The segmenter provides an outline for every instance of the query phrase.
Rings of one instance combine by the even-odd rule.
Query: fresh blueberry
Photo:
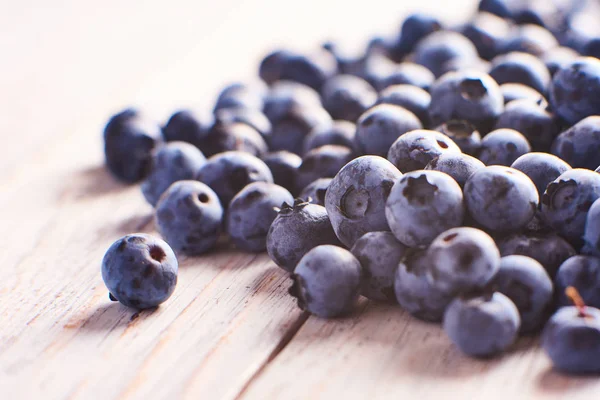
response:
[[[407,55],[412,52],[420,41],[429,35],[442,29],[442,24],[438,19],[432,16],[418,13],[410,15],[404,20],[398,37],[390,50],[390,54],[395,61],[399,62]]]
[[[597,95],[600,91],[600,59],[589,57],[580,57],[561,69],[554,75],[550,91],[550,102],[556,114],[570,124],[574,124],[589,116],[596,115],[600,115],[600,96]]]
[[[332,245],[321,245],[314,248],[304,255],[292,273],[293,285],[290,289],[290,294],[296,297],[300,308],[322,318],[331,318],[348,314],[354,307],[360,294],[362,273],[360,263],[348,250]]]
[[[216,101],[213,111],[215,113],[221,110],[228,109],[246,109],[261,110],[263,106],[264,97],[266,90],[263,88],[254,88],[250,85],[235,83],[224,88],[219,95]]]
[[[284,203],[292,204],[294,200],[290,192],[277,184],[262,182],[254,182],[245,187],[231,200],[226,217],[226,231],[237,248],[250,252],[263,252],[266,248],[267,235],[273,220],[277,217],[277,212],[274,208],[280,206]]]
[[[394,283],[396,270],[400,261],[408,250],[402,243],[398,242],[391,232],[371,232],[364,235],[356,241],[351,251],[360,262],[363,269],[363,280],[361,294],[372,300],[387,302],[395,302]]]
[[[323,86],[321,93],[322,101],[324,107],[334,119],[354,122],[370,107],[374,104],[377,99],[377,94],[374,88],[367,82],[363,79],[352,75],[337,75],[327,80]]]
[[[509,166],[519,157],[531,151],[531,147],[525,136],[519,132],[513,129],[498,129],[491,132],[482,139],[478,157],[485,165],[498,165]]]
[[[273,126],[270,144],[272,151],[285,150],[300,154],[302,153],[305,138],[318,126],[327,125],[331,124],[331,118],[327,112],[320,106],[307,106],[305,107],[292,107],[285,113],[281,115],[276,120],[272,120]]]
[[[478,10],[482,12],[487,12],[498,16],[503,18],[510,19],[514,19],[518,11],[526,6],[526,0],[480,0],[478,7]]]
[[[553,34],[545,28],[541,26],[533,24],[524,24],[513,30],[511,37],[507,40],[506,47],[502,50],[505,52],[519,52],[528,53],[538,57],[551,50],[559,45]]]
[[[351,247],[357,239],[365,233],[375,231],[390,231],[385,214],[385,204],[394,183],[402,175],[395,166],[382,157],[374,156],[363,156],[355,159],[344,166],[331,182],[325,196],[325,206],[331,220],[333,228],[341,242],[347,247]]]
[[[207,133],[212,125],[212,120],[202,115],[200,115],[190,110],[182,110],[176,112],[172,115],[163,129],[163,133],[164,137],[167,142],[176,141],[181,141],[189,143],[199,148],[202,144]]]
[[[438,235],[447,230],[461,225],[464,217],[464,207],[462,190],[455,180],[443,172],[419,170],[405,174],[394,184],[386,203],[386,215],[389,226],[394,235],[400,242],[409,247],[427,247]]]
[[[439,132],[426,130],[414,130],[400,136],[391,146],[388,153],[388,160],[392,162],[400,171],[407,172],[422,169],[433,159],[442,154],[460,152],[459,147],[447,136]]]
[[[462,70],[457,72],[451,72],[438,79],[431,88],[431,102],[429,113],[432,123],[436,126],[451,120],[465,120],[476,126],[479,131],[483,133],[489,132],[504,109],[504,100],[499,86],[489,75],[473,70]]]
[[[220,233],[223,219],[223,209],[215,192],[203,183],[195,181],[179,181],[170,186],[168,190],[162,195],[156,207],[155,221],[158,231],[177,252],[193,255],[202,254],[214,247]]]
[[[199,147],[205,155],[209,157],[227,151],[242,151],[259,157],[268,151],[268,145],[260,134],[252,127],[244,123],[228,123],[217,120],[210,130],[205,136]]]
[[[532,180],[536,187],[541,199],[549,183],[555,180],[563,173],[571,169],[568,163],[555,156],[547,153],[533,152],[521,156],[510,166],[524,173]]]
[[[182,142],[170,142],[157,150],[153,157],[151,171],[140,187],[145,198],[151,205],[156,206],[160,196],[167,190],[172,183],[183,180],[194,180],[198,170],[206,163],[206,159],[202,153],[194,146],[188,143]]]
[[[473,125],[466,121],[462,120],[450,120],[438,126],[435,130],[442,133],[452,139],[452,140],[460,149],[464,153],[473,156],[477,154],[481,145],[481,136],[478,130]]]
[[[479,296],[458,297],[447,307],[444,316],[443,327],[450,340],[464,353],[473,357],[487,357],[495,355],[505,350],[515,342],[521,323],[518,309],[510,299],[501,293],[496,292]]]
[[[575,50],[568,47],[564,47],[556,47],[545,52],[541,57],[542,61],[546,64],[546,66],[553,77],[557,71],[567,66],[579,56],[579,53]]]
[[[268,143],[270,139],[272,127],[271,123],[267,117],[259,110],[244,108],[233,108],[231,109],[222,109],[215,113],[215,119],[225,124],[243,123],[255,129],[262,137]]]
[[[553,299],[553,284],[550,277],[542,265],[534,259],[520,255],[502,257],[499,269],[494,281],[497,290],[512,300],[519,310],[521,321],[521,333],[531,333],[539,330],[547,318]]]
[[[536,187],[529,177],[520,171],[505,166],[488,166],[474,173],[464,186],[464,196],[467,209],[471,217],[479,224],[490,231],[496,233],[506,233],[518,231],[523,228],[532,220],[538,207],[539,197]]]
[[[313,181],[320,178],[334,177],[338,173],[341,168],[353,159],[353,154],[352,150],[344,146],[332,145],[326,145],[313,149],[305,154],[300,165],[297,170],[295,182],[296,190],[300,191]]]
[[[414,52],[414,62],[426,67],[438,78],[448,72],[471,67],[479,60],[477,49],[471,41],[461,34],[456,32],[442,30],[433,33],[419,41]]]
[[[411,112],[419,118],[423,126],[429,126],[429,118],[428,111],[431,101],[431,97],[427,91],[416,86],[410,85],[402,84],[400,85],[392,85],[380,92],[377,104],[392,104],[402,107]]]
[[[588,41],[583,48],[582,53],[587,56],[598,58],[600,59],[600,37],[596,37]]]
[[[347,121],[333,121],[332,123],[315,127],[304,140],[304,152],[306,153],[315,148],[326,145],[338,145],[345,146],[351,149],[354,149],[354,144],[356,129],[356,127],[354,123]]]
[[[477,171],[485,167],[485,165],[479,160],[466,154],[456,152],[452,153],[444,153],[430,161],[425,167],[425,170],[430,170],[439,171],[447,174],[453,178],[458,183],[461,188],[465,185],[468,179]]]
[[[577,255],[565,260],[558,270],[555,279],[556,292],[558,296],[558,306],[567,306],[571,303],[568,297],[565,293],[566,288],[571,286],[577,289],[586,304],[597,308],[600,307],[600,258],[592,256]]]
[[[295,193],[297,171],[302,163],[302,158],[296,154],[286,151],[278,151],[276,152],[268,153],[261,158],[269,168],[273,176],[274,182],[276,184],[282,186],[292,193]]]
[[[592,205],[588,213],[586,220],[586,224],[583,239],[585,243],[583,248],[582,253],[600,257],[600,200],[596,200]]]
[[[593,203],[600,197],[600,174],[584,169],[573,169],[565,172],[549,184],[541,200],[541,211],[545,221],[561,235],[575,245],[579,246],[585,230],[585,225],[588,211]]]
[[[286,81],[279,81],[272,85],[265,99],[263,111],[267,118],[272,122],[276,121],[284,117],[293,109],[309,108],[322,106],[319,94],[313,89],[305,85],[296,82]]]
[[[199,170],[196,179],[210,186],[217,194],[224,208],[227,208],[232,198],[249,183],[260,181],[263,182],[273,183],[273,176],[267,165],[259,159],[247,153],[236,151],[218,154],[208,159],[206,164]]]
[[[427,252],[429,259],[429,267],[427,274],[430,284],[442,292],[450,294],[464,293],[485,288],[487,284],[491,282],[500,267],[500,253],[493,239],[486,233],[478,229],[467,227],[457,227],[442,233],[432,242]]]
[[[545,269],[551,278],[554,278],[559,267],[565,260],[577,254],[576,250],[564,239],[554,233],[547,233],[545,234],[516,234],[504,237],[497,242],[500,253],[503,257],[511,255],[523,255],[534,259],[540,263]]]
[[[351,69],[347,70],[346,73],[360,77],[365,80],[377,90],[379,91],[383,89],[387,79],[400,69],[400,65],[395,64],[384,54],[378,52],[366,55],[353,65]],[[423,77],[419,75],[419,79],[423,79]]]
[[[102,263],[102,278],[110,293],[110,298],[116,300],[129,307],[142,309],[155,307],[164,302],[171,296],[177,283],[178,263],[175,255],[167,243],[153,236],[141,233],[135,233],[123,237],[112,244],[105,254]]]
[[[525,99],[530,101],[536,104],[543,109],[547,109],[548,105],[547,101],[542,94],[537,91],[529,86],[519,83],[505,83],[500,86],[504,99],[505,105],[515,100],[521,100]]]
[[[560,132],[560,126],[555,116],[538,104],[526,99],[522,100],[516,100],[507,104],[504,111],[499,117],[496,123],[495,129],[507,128],[520,132],[528,141],[531,145],[533,151],[539,151],[548,152],[555,138]]]
[[[143,116],[139,111],[129,108],[111,117],[104,130],[104,150],[106,166],[113,176],[126,183],[134,183],[146,178],[151,168],[153,150],[162,143],[163,138],[161,129],[159,125]]]
[[[500,55],[492,60],[492,67],[490,71],[490,76],[500,85],[507,83],[519,83],[530,87],[543,94],[547,93],[551,78],[548,70],[543,62],[538,58],[528,53],[516,52],[512,52],[506,54]]]
[[[319,178],[306,186],[301,192],[299,196],[302,199],[308,200],[310,198],[312,203],[317,204],[323,206],[325,205],[325,195],[328,188],[333,178]]]
[[[486,60],[490,60],[502,52],[506,46],[510,31],[510,26],[508,21],[493,14],[485,12],[481,12],[476,15],[472,21],[462,28],[462,32],[467,38],[471,40],[477,49],[479,56]]]
[[[259,75],[261,79],[269,85],[273,84],[281,79],[283,69],[289,59],[293,56],[291,52],[286,50],[275,50],[264,57],[259,66]]]
[[[288,80],[293,81],[307,85],[318,91],[320,91],[325,81],[337,73],[337,63],[334,56],[327,51],[320,49],[318,51],[308,54],[290,54],[284,58],[281,67],[280,75],[278,80]]]
[[[301,199],[296,199],[292,206],[284,203],[269,229],[266,240],[266,249],[271,259],[279,266],[288,272],[292,272],[302,257],[309,251],[315,247],[327,244],[339,246],[339,242],[334,232],[326,210],[323,206],[309,203]]]
[[[435,80],[435,77],[429,69],[421,65],[406,61],[389,67],[387,74],[377,81],[376,88],[380,90],[380,91],[392,85],[412,85],[428,91]]]
[[[590,116],[580,121],[564,132],[557,137],[552,145],[552,152],[575,168],[584,168],[594,170],[600,161],[600,116]]]
[[[355,139],[356,147],[360,154],[386,156],[392,144],[400,135],[413,130],[423,128],[420,120],[411,112],[401,107],[389,104],[382,104],[373,107],[362,115],[357,123],[357,129]]]

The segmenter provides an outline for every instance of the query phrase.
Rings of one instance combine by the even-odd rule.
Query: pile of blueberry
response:
[[[127,183],[141,182],[142,194],[155,209],[156,228],[165,241],[143,234],[131,234],[115,242],[105,255],[101,270],[112,299],[135,308],[154,307],[167,299],[176,287],[178,263],[174,254],[197,255],[210,251],[224,233],[238,249],[250,252],[267,251],[272,260],[292,276],[291,292],[302,309],[325,319],[351,313],[360,294],[374,301],[397,303],[416,318],[443,323],[444,331],[462,352],[475,357],[487,357],[504,351],[520,336],[542,332],[542,345],[558,369],[573,373],[600,373],[600,58],[599,24],[583,24],[590,15],[600,21],[599,3],[592,1],[529,1],[481,0],[478,13],[466,25],[447,27],[433,17],[417,14],[407,17],[397,39],[374,38],[360,55],[350,55],[330,41],[309,55],[281,49],[266,56],[259,66],[260,83],[228,85],[219,95],[210,122],[187,110],[176,112],[162,127],[130,108],[112,117],[104,130],[106,165],[114,176]]]

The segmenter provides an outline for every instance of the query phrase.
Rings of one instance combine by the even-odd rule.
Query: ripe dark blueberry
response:
[[[200,145],[200,150],[208,157],[227,151],[239,151],[246,152],[255,156],[259,157],[267,152],[268,148],[267,144],[261,135],[252,127],[244,123],[228,123],[217,120],[203,139]]]
[[[390,229],[400,242],[409,247],[427,247],[438,235],[447,230],[462,225],[464,214],[463,194],[460,187],[453,178],[443,172],[418,170],[405,174],[394,184],[386,203],[386,216]]]
[[[307,85],[318,91],[320,91],[325,81],[337,73],[337,63],[334,56],[324,50],[320,49],[310,54],[288,54],[288,56],[283,58],[281,66],[280,75],[277,80],[286,80],[293,81]]]
[[[566,260],[559,268],[555,278],[556,292],[558,296],[558,306],[568,306],[571,302],[565,292],[566,288],[571,286],[577,289],[586,304],[596,308],[600,307],[600,258],[592,256],[576,255]]]
[[[432,33],[442,29],[442,24],[438,19],[432,16],[423,14],[416,13],[409,16],[404,20],[398,37],[390,50],[390,54],[397,63],[414,50],[418,42]]]
[[[295,193],[296,181],[296,176],[298,168],[302,163],[302,158],[296,154],[286,151],[278,151],[276,152],[268,153],[261,158],[269,168],[271,170],[275,184],[282,186],[292,193]]]
[[[163,129],[163,133],[164,137],[167,142],[176,141],[181,141],[189,143],[199,148],[201,145],[212,124],[212,120],[207,117],[200,115],[189,110],[176,111],[173,115],[172,115]]]
[[[304,140],[304,154],[315,148],[326,145],[338,145],[345,146],[351,149],[354,149],[354,140],[356,131],[356,127],[354,123],[347,121],[333,121],[332,123],[315,127]]]
[[[326,210],[323,206],[309,203],[301,199],[296,199],[292,206],[284,203],[269,229],[266,241],[266,249],[271,259],[279,266],[288,272],[292,272],[302,257],[313,248],[324,244],[336,245],[340,244],[334,232]]]
[[[519,255],[511,255],[501,258],[500,268],[494,279],[494,283],[497,290],[512,300],[519,310],[521,321],[521,333],[530,333],[538,331],[548,317],[553,298],[553,284],[550,277],[542,265],[537,261],[531,258]]]
[[[305,139],[316,127],[324,125],[330,125],[332,121],[328,113],[321,106],[308,106],[306,107],[293,107],[273,121],[273,126],[270,144],[272,151],[285,150],[293,152],[298,154],[302,154]]]
[[[508,21],[493,14],[485,12],[482,12],[477,14],[472,21],[462,28],[462,32],[467,38],[471,40],[477,49],[479,56],[486,60],[490,60],[502,52],[506,46],[510,31],[510,26]]]
[[[514,19],[519,10],[526,5],[526,1],[522,0],[480,0],[478,7],[478,11],[487,12],[496,15],[503,18],[510,19]]]
[[[319,94],[313,89],[305,85],[295,82],[285,81],[281,81],[272,85],[266,97],[263,112],[271,122],[276,121],[282,118],[294,108],[321,107],[321,102]]]
[[[598,58],[600,58],[600,37],[596,37],[596,38],[589,40],[583,48],[582,53],[587,56]]]
[[[171,142],[157,150],[153,157],[151,172],[144,181],[141,186],[142,193],[146,199],[151,205],[155,206],[159,198],[169,187],[172,183],[183,180],[194,180],[198,170],[206,163],[206,159],[202,153],[196,147],[191,144],[183,142]]]
[[[292,204],[294,200],[290,192],[277,184],[262,182],[254,182],[245,187],[231,200],[226,217],[226,230],[235,246],[242,250],[252,252],[263,252],[266,248],[267,234],[272,223],[278,213],[274,208],[280,206],[284,203]]]
[[[452,139],[452,140],[460,149],[464,153],[473,156],[477,154],[481,144],[481,136],[478,130],[473,125],[466,121],[462,120],[450,120],[439,126],[435,130],[442,133]]]
[[[295,180],[296,190],[300,191],[313,181],[320,178],[334,177],[344,165],[353,159],[353,151],[347,147],[335,145],[326,145],[311,150],[303,156],[301,165],[298,167]]]
[[[580,121],[564,132],[557,137],[552,145],[552,152],[575,168],[586,168],[591,170],[595,169],[600,161],[600,116],[590,116]]]
[[[471,217],[479,224],[494,233],[504,233],[515,232],[523,228],[532,220],[538,207],[539,197],[536,187],[528,176],[517,170],[502,166],[489,166],[475,172],[464,186],[464,196],[467,209]]]
[[[471,67],[479,61],[477,50],[471,41],[459,33],[448,31],[437,31],[426,37],[417,44],[414,53],[414,62],[427,67],[437,78],[448,72]]]
[[[516,339],[521,323],[518,309],[510,299],[501,293],[496,292],[479,296],[458,297],[448,306],[445,312],[443,325],[444,330],[451,340],[461,351],[470,356],[477,357],[487,357],[495,355],[507,349]]]
[[[159,232],[175,251],[191,255],[202,254],[213,248],[221,231],[223,216],[223,209],[215,192],[203,183],[195,181],[179,181],[170,186],[168,190],[162,195],[156,207],[155,223]]]
[[[400,261],[408,250],[402,243],[398,242],[391,232],[371,232],[364,235],[356,241],[351,251],[360,262],[363,269],[363,280],[361,294],[372,300],[395,303],[396,299],[394,291],[394,282],[396,270]]]
[[[495,123],[497,118],[504,111],[504,100],[498,84],[487,74],[471,70],[460,70],[462,71],[448,73],[436,81],[431,89],[431,102],[429,113],[432,123],[436,126],[451,120],[465,120],[477,127],[480,132],[485,133],[489,132]]]
[[[139,111],[129,108],[111,117],[104,130],[104,150],[106,166],[113,176],[126,183],[135,183],[145,178],[150,171],[153,151],[163,140],[162,132],[160,126],[155,122],[145,118]]]
[[[215,119],[225,124],[243,123],[255,129],[268,144],[271,134],[272,127],[268,118],[259,110],[244,108],[234,108],[232,109],[222,109],[215,113]]]
[[[177,283],[178,263],[175,255],[167,243],[153,236],[141,233],[136,233],[125,236],[113,243],[104,256],[102,263],[102,277],[110,294],[110,298],[118,301],[126,306],[138,309],[143,309],[155,307],[167,300],[172,294]]]
[[[526,25],[521,25],[516,29],[514,29],[511,36],[507,42],[503,51],[507,53],[510,52],[522,52],[531,54],[535,56],[540,56],[556,47],[559,45],[552,33],[545,28],[541,26],[533,24],[524,24]]]
[[[244,84],[236,83],[224,88],[219,95],[212,112],[216,113],[221,110],[228,109],[246,109],[261,110],[263,106],[264,96],[266,92],[265,88],[258,85],[253,86]]]
[[[571,48],[567,47],[556,47],[544,53],[541,57],[542,61],[546,64],[546,66],[553,77],[557,71],[564,68],[576,59],[580,55],[577,51]]]
[[[538,58],[528,53],[516,52],[512,52],[506,54],[500,55],[492,60],[492,68],[490,72],[491,77],[500,85],[507,83],[519,83],[530,87],[543,94],[547,93],[551,78],[548,70],[543,62]]]
[[[355,122],[366,110],[374,104],[377,99],[377,94],[374,88],[367,82],[363,79],[352,75],[337,75],[327,80],[323,86],[321,92],[323,106],[329,113],[333,119]]]
[[[217,194],[224,208],[227,208],[232,198],[249,183],[260,181],[264,182],[273,183],[273,176],[267,165],[259,159],[247,153],[236,151],[232,151],[215,155],[208,159],[206,164],[199,170],[196,179],[210,186]]]
[[[288,51],[284,50],[275,50],[267,55],[261,62],[259,68],[259,75],[261,79],[265,82],[270,85],[281,79],[283,69],[288,59],[292,57],[292,53]]]
[[[596,200],[593,204],[588,213],[586,220],[586,224],[583,239],[585,243],[583,248],[582,253],[600,257],[600,200]]]
[[[466,154],[456,152],[452,153],[448,152],[440,155],[432,160],[426,165],[425,170],[431,170],[443,172],[452,177],[459,185],[462,188],[470,177],[477,171],[485,167],[485,165],[479,160]]]
[[[554,75],[550,91],[550,102],[556,114],[570,124],[574,124],[589,116],[596,115],[600,115],[600,96],[597,95],[600,90],[600,60],[592,57],[580,57],[561,69]]]
[[[392,144],[400,135],[413,130],[423,128],[420,120],[411,112],[401,107],[389,104],[381,104],[370,109],[361,116],[357,123],[357,128],[355,140],[357,150],[360,154],[386,156]]]
[[[559,158],[553,155],[547,153],[533,152],[522,155],[510,166],[524,173],[532,180],[536,187],[541,198],[545,191],[548,184],[556,179],[563,173],[571,169],[570,165]]]
[[[323,206],[325,205],[325,195],[328,188],[333,178],[319,178],[305,187],[301,192],[299,196],[302,199],[306,200],[311,199],[311,203],[317,204]]]
[[[424,90],[428,90],[435,80],[435,77],[429,69],[421,65],[410,62],[402,62],[402,63],[391,66],[386,74],[378,82],[376,88],[380,91],[392,85],[401,85],[399,84],[416,86]]]
[[[459,147],[447,136],[439,132],[426,130],[414,130],[400,136],[391,146],[388,153],[388,158],[400,171],[407,172],[423,169],[430,161],[442,154],[449,153],[460,153]]]
[[[289,293],[296,297],[300,308],[322,318],[331,318],[347,314],[352,311],[359,296],[361,285],[361,265],[351,252],[340,247],[329,245],[322,245],[314,248],[304,255],[294,270],[292,277],[294,282]]]
[[[505,105],[515,100],[521,100],[525,99],[530,101],[536,104],[543,109],[547,109],[548,105],[547,101],[544,96],[534,89],[529,86],[519,83],[505,83],[500,86],[504,99]]]
[[[585,230],[585,225],[588,211],[593,203],[600,197],[600,174],[584,169],[573,169],[565,172],[549,184],[541,200],[541,211],[546,222],[562,236],[573,244],[579,246]]]
[[[400,67],[395,64],[384,54],[377,52],[366,55],[353,65],[351,69],[347,70],[346,73],[360,77],[368,82],[378,91],[383,89],[385,82]]]
[[[330,184],[325,197],[325,206],[331,220],[333,228],[341,242],[347,247],[351,247],[357,239],[365,233],[375,231],[390,231],[385,214],[385,204],[394,183],[402,175],[395,166],[382,157],[374,156],[361,156],[347,163],[334,178]]]
[[[517,131],[512,129],[498,129],[491,132],[482,139],[478,157],[485,165],[498,165],[509,166],[519,157],[531,151],[531,147],[528,141],[524,135]]]
[[[403,84],[390,86],[385,89],[379,94],[379,98],[376,104],[392,104],[402,107],[411,112],[419,118],[423,126],[429,126],[429,116],[428,111],[431,101],[431,97],[427,91],[416,86]]]

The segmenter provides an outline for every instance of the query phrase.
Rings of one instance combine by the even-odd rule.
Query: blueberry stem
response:
[[[581,317],[585,317],[589,314],[586,313],[586,305],[583,299],[576,288],[572,286],[570,286],[566,288],[565,292],[567,296],[574,304],[578,309],[580,318]]]

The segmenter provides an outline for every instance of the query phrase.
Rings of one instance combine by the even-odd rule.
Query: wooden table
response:
[[[179,284],[173,298],[155,311],[136,312],[109,301],[100,274],[100,262],[105,249],[119,236],[136,231],[153,232],[152,209],[144,202],[138,187],[126,187],[114,181],[102,167],[101,131],[108,115],[131,103],[162,119],[179,106],[210,107],[218,88],[231,81],[253,77],[259,57],[274,45],[286,44],[304,49],[328,37],[362,43],[368,34],[394,31],[407,6],[397,2],[374,0],[364,3],[341,1],[282,2],[273,0],[204,2],[192,1],[89,1],[4,1],[0,11],[0,55],[0,94],[2,147],[0,193],[0,399],[362,399],[369,398],[460,399],[597,399],[600,395],[598,378],[567,378],[554,373],[533,339],[522,339],[508,355],[487,362],[468,359],[454,349],[438,326],[418,322],[396,307],[362,301],[353,317],[328,321],[303,314],[286,292],[290,280],[264,255],[248,255],[227,248],[200,258],[181,258]],[[411,7],[432,11],[449,22],[475,7],[470,1],[423,1]]]

